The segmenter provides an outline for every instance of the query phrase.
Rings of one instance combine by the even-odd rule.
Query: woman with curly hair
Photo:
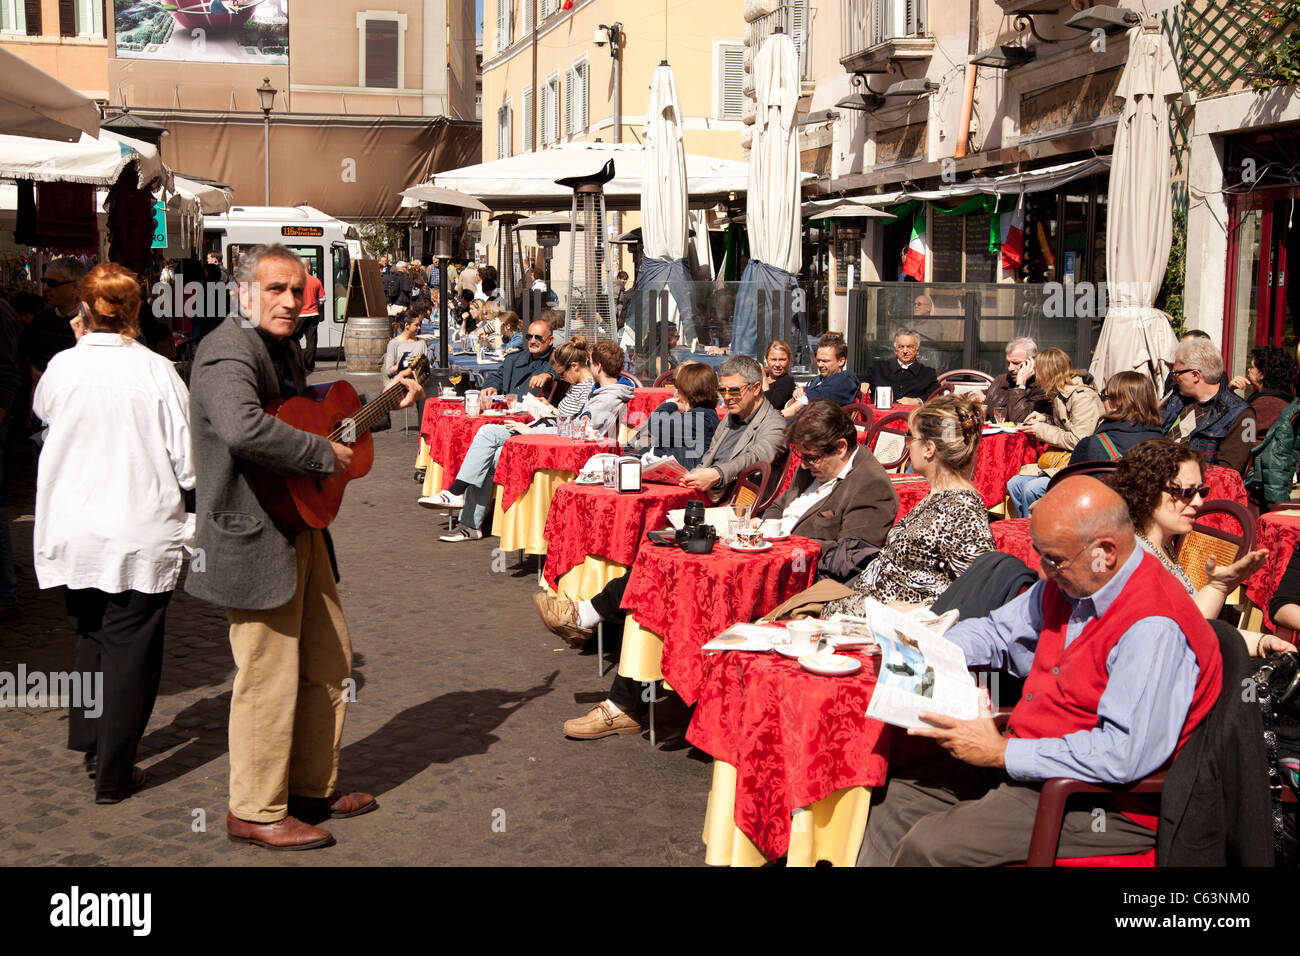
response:
[[[1218,616],[1228,595],[1262,566],[1268,550],[1260,549],[1249,553],[1231,565],[1219,566],[1212,556],[1206,561],[1207,583],[1197,591],[1173,555],[1172,539],[1190,532],[1200,505],[1210,491],[1204,483],[1205,458],[1192,448],[1166,439],[1156,439],[1137,444],[1122,458],[1109,484],[1127,503],[1139,546],[1159,560],[1163,566],[1181,582],[1204,616],[1211,619]],[[1294,649],[1273,635],[1255,635],[1247,631],[1244,635],[1252,656],[1263,656],[1276,651]]]
[[[1297,398],[1295,389],[1297,369],[1295,361],[1285,349],[1275,346],[1260,346],[1252,349],[1250,363],[1246,375],[1234,377],[1229,384],[1230,388],[1244,391],[1246,400],[1255,411],[1257,431],[1266,431],[1271,428],[1284,408]]]

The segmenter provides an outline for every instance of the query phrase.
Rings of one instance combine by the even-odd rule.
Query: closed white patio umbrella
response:
[[[778,31],[769,37],[756,56],[753,69],[757,110],[750,161],[746,216],[752,257],[743,273],[734,311],[732,349],[734,353],[756,354],[761,339],[770,339],[779,316],[778,304],[798,286],[795,274],[801,265],[800,170],[796,120],[800,87],[797,54],[790,36]],[[795,335],[796,362],[807,345],[805,335]]]
[[[1168,43],[1158,31],[1149,32],[1138,26],[1131,30],[1129,57],[1115,94],[1125,100],[1116,134],[1109,181],[1106,261],[1108,311],[1090,368],[1100,387],[1113,373],[1132,369],[1150,377],[1158,395],[1163,388],[1163,365],[1172,365],[1177,340],[1167,315],[1153,306],[1163,280],[1172,241],[1171,160],[1168,101],[1182,94],[1182,88]]]

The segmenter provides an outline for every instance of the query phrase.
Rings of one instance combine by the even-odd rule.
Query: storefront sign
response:
[[[924,156],[925,138],[927,123],[917,123],[881,131],[876,138],[876,167],[915,160]]]
[[[165,204],[159,201],[154,203],[153,214],[154,228],[151,249],[166,248],[168,244]]]
[[[1115,95],[1122,67],[1117,68],[1089,75],[1022,95],[1020,107],[1020,133],[1022,138],[1033,138],[1047,136],[1121,113],[1122,103]]]

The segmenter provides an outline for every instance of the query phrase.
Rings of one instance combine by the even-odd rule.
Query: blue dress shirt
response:
[[[827,399],[838,405],[846,405],[856,402],[860,383],[855,373],[847,370],[843,370],[829,376],[816,378],[805,387],[805,397],[810,401],[817,399]]]
[[[1107,785],[1135,781],[1157,770],[1171,756],[1188,713],[1199,670],[1195,655],[1180,628],[1170,618],[1154,614],[1133,624],[1107,655],[1108,682],[1098,704],[1098,727],[1055,738],[1009,738],[1004,758],[1009,776],[1019,780],[1044,780],[1058,775]],[[968,665],[1007,670],[1017,678],[1028,675],[1043,626],[1043,597],[1045,582],[1040,580],[1028,591],[986,617],[960,622],[945,635],[962,648]],[[1109,582],[1091,596],[1075,600],[1063,594],[1073,607],[1066,634],[1067,648],[1091,620],[1102,617],[1117,598],[1145,554],[1137,547]]]

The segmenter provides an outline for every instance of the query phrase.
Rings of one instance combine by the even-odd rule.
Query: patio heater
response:
[[[439,338],[439,367],[444,369],[450,366],[449,355],[450,331],[448,323],[448,269],[450,260],[454,253],[455,231],[463,226],[465,211],[462,207],[437,203],[428,203],[426,207],[425,226],[433,231],[433,256],[438,260],[439,272],[438,288],[439,294],[438,316]]]
[[[609,241],[603,186],[615,177],[615,163],[611,158],[597,174],[556,179],[556,184],[574,189],[570,213],[570,229],[574,233],[570,247],[570,283],[567,307],[566,329],[586,335],[593,343],[602,337],[615,338],[613,285],[607,272],[613,259]],[[582,231],[581,244],[576,233]]]
[[[525,217],[515,213],[503,213],[492,216],[492,221],[499,223],[497,266],[499,278],[499,288],[507,308],[512,308],[516,297],[516,275],[522,276],[522,268],[517,266],[519,248],[516,233],[517,223]]]

